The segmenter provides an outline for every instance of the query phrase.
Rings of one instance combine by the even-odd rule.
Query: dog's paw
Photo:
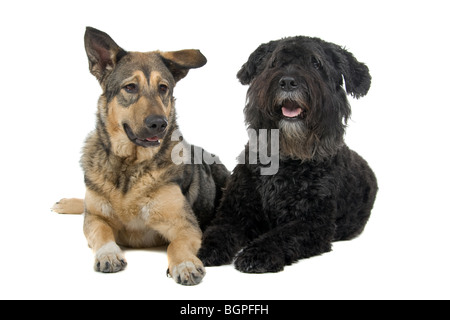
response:
[[[200,260],[202,261],[205,266],[218,266],[222,265],[231,264],[233,258],[228,255],[225,250],[219,250],[216,248],[210,248],[206,246],[205,247],[201,247],[197,255]]]
[[[234,263],[236,269],[242,272],[247,273],[273,273],[283,271],[285,264],[283,252],[277,247],[270,248],[266,248],[257,246],[251,246],[246,248],[238,254],[236,259]]]
[[[71,198],[69,199],[65,198],[55,203],[51,209],[54,212],[61,214],[82,214],[84,211],[84,201],[83,199]]]
[[[169,267],[168,271],[168,275],[169,275],[179,284],[189,286],[196,285],[200,283],[204,277],[206,273],[205,269],[201,261],[199,260],[197,261],[186,261],[176,265]]]
[[[217,266],[231,264],[234,257],[241,247],[240,242],[241,244],[240,236],[234,232],[234,227],[227,225],[222,225],[220,226],[215,226],[209,227],[205,233],[202,241],[202,245],[197,255],[204,264],[206,266]]]
[[[104,273],[115,273],[123,270],[126,268],[127,264],[123,253],[116,243],[110,242],[99,249],[96,253],[94,267],[96,271]]]

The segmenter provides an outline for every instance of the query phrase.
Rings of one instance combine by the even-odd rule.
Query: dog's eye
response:
[[[320,70],[322,68],[322,64],[321,63],[317,58],[313,56],[312,58],[311,56],[311,62],[314,68],[318,70]]]
[[[160,84],[159,87],[159,91],[162,93],[166,93],[169,89],[169,87],[168,86],[164,84]]]
[[[128,84],[124,86],[124,89],[127,93],[134,94],[138,92],[138,88],[137,84],[131,83],[132,84]]]

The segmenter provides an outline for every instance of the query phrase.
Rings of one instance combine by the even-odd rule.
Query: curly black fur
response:
[[[272,175],[260,175],[262,164],[241,164],[236,167],[228,183],[216,218],[204,234],[203,245],[198,255],[207,266],[233,263],[238,270],[252,273],[277,272],[296,261],[330,251],[332,242],[352,239],[362,232],[369,218],[378,189],[376,178],[366,161],[345,145],[343,138],[347,122],[351,112],[347,93],[357,98],[364,96],[370,88],[371,78],[367,66],[357,61],[351,53],[336,45],[319,39],[298,36],[270,42],[262,45],[252,53],[237,75],[242,84],[250,84],[247,104],[244,110],[248,127],[252,129],[280,129],[280,161],[278,174]],[[247,144],[246,153],[250,152]]]

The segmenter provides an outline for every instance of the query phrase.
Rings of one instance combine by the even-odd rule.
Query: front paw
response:
[[[213,226],[207,229],[202,240],[202,245],[197,255],[204,264],[206,266],[217,266],[231,264],[234,257],[241,247],[240,245],[243,241],[239,235],[240,234],[235,233],[233,227],[226,225],[221,226]]]
[[[231,264],[233,257],[227,254],[225,249],[224,251],[223,248],[212,246],[213,247],[207,246],[202,246],[197,255],[200,260],[202,261],[205,266],[218,266],[222,265]]]
[[[199,284],[205,276],[206,272],[203,265],[201,261],[197,259],[193,259],[192,261],[186,261],[169,267],[167,273],[179,284],[190,286]]]
[[[239,253],[235,261],[235,268],[240,271],[246,273],[272,273],[279,272],[283,270],[285,265],[285,261],[283,252],[277,247],[275,246],[269,248],[265,247],[255,246],[249,246]]]
[[[94,267],[96,271],[104,273],[115,273],[121,271],[125,269],[127,265],[124,255],[116,243],[110,242],[99,249],[96,253]]]

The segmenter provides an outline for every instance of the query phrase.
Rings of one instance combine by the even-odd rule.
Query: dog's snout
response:
[[[145,124],[148,129],[152,130],[152,132],[162,132],[166,129],[168,125],[168,121],[166,117],[162,116],[158,116],[152,115],[154,116],[149,116],[144,120]]]
[[[295,78],[289,76],[285,76],[280,79],[279,84],[280,88],[284,91],[292,91],[296,89],[297,89],[298,85],[297,80],[296,82]]]

